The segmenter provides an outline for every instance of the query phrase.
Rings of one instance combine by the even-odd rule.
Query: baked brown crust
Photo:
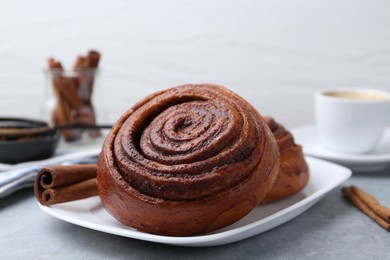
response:
[[[267,124],[273,133],[278,145],[280,153],[280,166],[279,175],[275,184],[266,197],[264,203],[285,198],[297,193],[303,189],[307,185],[309,178],[309,168],[300,145],[295,144],[293,136],[285,127],[270,117],[264,117]]]
[[[279,170],[279,151],[273,135],[260,115],[250,104],[233,92],[223,87],[209,84],[185,85],[165,90],[148,96],[126,112],[114,126],[106,140],[98,161],[98,184],[99,194],[104,206],[111,215],[124,224],[145,232],[163,235],[186,236],[210,232],[233,223],[245,216],[264,199],[276,180]]]

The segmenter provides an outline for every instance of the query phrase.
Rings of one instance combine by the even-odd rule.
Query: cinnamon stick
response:
[[[390,223],[381,217],[373,210],[355,193],[354,193],[352,188],[350,187],[343,187],[341,191],[355,206],[365,214],[368,216],[375,222],[384,229],[388,231],[390,231]]]
[[[93,68],[97,68],[99,63],[100,57],[101,56],[100,53],[95,50],[89,50],[86,61],[85,62],[86,67]]]
[[[77,57],[76,61],[73,67],[74,71],[80,72],[79,77],[79,95],[82,99],[88,103],[91,103],[91,99],[93,90],[94,79],[95,75],[95,71],[97,68],[101,57],[100,53],[94,50],[90,50],[86,56],[81,56]]]
[[[57,61],[53,58],[49,58],[48,61],[48,65],[50,69],[57,69],[62,71],[63,69],[63,67],[61,63]]]
[[[78,85],[78,81],[77,77],[61,77],[57,85],[56,86],[57,88],[68,102],[71,104],[72,108],[76,110],[79,114],[81,109],[84,105],[83,101],[79,98],[77,91]]]
[[[375,198],[361,189],[355,186],[350,187],[352,191],[353,192],[373,211],[379,216],[383,219],[389,222],[390,222],[390,208],[388,208],[379,203]]]
[[[72,124],[76,123],[71,105],[64,96],[58,88],[57,89],[57,104],[55,112],[56,118],[57,119],[53,122],[59,122],[60,125],[67,124]],[[69,129],[62,129],[61,132],[63,136],[66,141],[70,141],[77,140],[81,136],[81,132]]]
[[[52,83],[54,92],[57,100],[55,108],[52,115],[52,120],[55,125],[62,124],[70,124],[75,123],[79,124],[96,125],[95,112],[91,101],[95,74],[95,71],[98,66],[100,58],[100,53],[94,50],[90,50],[85,57],[79,55],[73,68],[73,70],[78,74],[74,76],[64,75],[62,64],[53,58],[48,59],[48,66],[52,73],[53,79]],[[78,130],[68,130],[61,130],[62,135],[66,141],[73,141],[81,138],[82,131]],[[91,138],[95,138],[101,136],[101,132],[98,130],[87,130]]]
[[[81,165],[66,165],[52,166],[44,168],[39,172],[37,176],[40,182],[40,185],[44,188],[52,188],[74,183],[82,181],[88,179],[96,177],[97,167],[95,164],[85,164]]]
[[[95,117],[96,119],[94,108],[91,100],[92,98],[93,89],[95,74],[101,57],[100,53],[95,50],[89,50],[86,56],[79,56],[74,64],[73,69],[78,72],[79,78],[79,87],[78,92],[79,96],[84,102],[84,110],[86,113],[79,117],[80,120],[84,120],[85,123],[94,125],[96,122]],[[91,138],[96,138],[101,136],[101,131],[97,130],[89,130],[88,133]]]
[[[67,102],[61,90],[62,86],[63,71],[64,71],[62,64],[58,61],[53,58],[48,58],[48,66],[51,72],[53,89],[54,94],[57,101],[52,116],[52,120],[56,125],[61,124],[68,124],[73,123],[73,119],[71,106]],[[75,138],[74,134],[69,130],[62,130],[61,132],[65,140],[70,141]]]
[[[96,178],[97,166],[91,164],[85,165],[73,165],[63,166],[65,165],[47,167],[39,171],[35,178],[34,185],[34,189],[35,195],[40,203],[44,205],[50,205],[63,202],[76,200],[92,196],[97,194]]]
[[[82,199],[97,195],[98,193],[96,182],[96,178],[88,179],[84,181],[75,184],[59,187],[56,189],[52,188],[46,189],[42,192],[40,200],[42,205],[50,205]]]

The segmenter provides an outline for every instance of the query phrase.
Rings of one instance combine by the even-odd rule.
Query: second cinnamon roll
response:
[[[280,153],[280,166],[279,175],[274,185],[263,202],[267,202],[274,201],[286,198],[299,192],[306,187],[310,177],[309,168],[307,163],[301,146],[295,143],[294,138],[291,132],[287,130],[284,126],[276,121],[271,117],[264,117],[264,119],[274,135],[278,145]]]

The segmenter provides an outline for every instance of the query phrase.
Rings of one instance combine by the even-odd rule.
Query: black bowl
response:
[[[0,162],[5,163],[13,164],[28,161],[44,159],[51,157],[55,151],[60,137],[58,131],[47,131],[41,134],[32,136],[11,136],[9,135],[5,137],[3,136],[0,142]],[[47,123],[42,121],[19,118],[0,118],[0,129],[11,128],[17,128],[28,129],[48,127]]]

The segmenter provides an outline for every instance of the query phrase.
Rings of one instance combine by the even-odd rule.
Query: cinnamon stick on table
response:
[[[367,206],[379,216],[383,219],[389,222],[390,222],[390,208],[388,208],[379,203],[375,198],[361,189],[355,186],[350,186],[351,189]]]
[[[341,191],[356,207],[368,216],[381,227],[390,232],[390,224],[389,217],[390,209],[382,205],[373,197],[367,193],[360,189],[355,186],[348,187],[343,187]]]
[[[96,178],[97,166],[92,164],[86,164],[84,165],[68,165],[52,166],[44,168],[36,175],[34,183],[34,192],[39,202],[43,205],[48,205],[77,200],[97,195],[98,194],[96,182]]]

